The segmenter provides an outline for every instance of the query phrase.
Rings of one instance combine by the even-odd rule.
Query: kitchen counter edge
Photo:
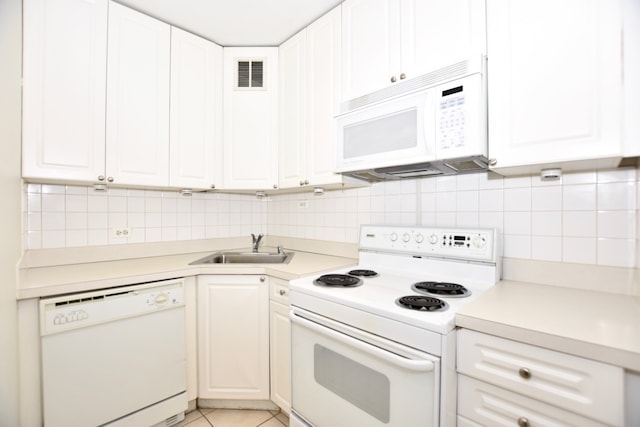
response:
[[[317,274],[357,264],[357,259],[345,257],[327,255],[301,251],[296,251],[291,261],[287,264],[232,264],[188,265],[193,261],[210,254],[210,252],[205,252],[86,263],[19,269],[19,280],[17,291],[18,300],[44,297],[162,280],[173,278],[212,274],[221,275],[262,274],[286,280],[291,280],[303,276]]]
[[[506,280],[497,284],[472,303],[464,307],[456,313],[456,326],[583,357],[640,372],[640,296],[616,294]]]

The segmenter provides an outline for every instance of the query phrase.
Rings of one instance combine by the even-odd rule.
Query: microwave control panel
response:
[[[435,113],[436,117],[435,126],[436,157],[442,159],[449,159],[482,154],[486,154],[486,105],[483,101],[483,76],[479,72],[472,75],[443,84],[434,88],[435,102]]]
[[[438,144],[441,149],[461,148],[465,146],[465,95],[464,86],[461,85],[456,87],[442,91],[442,95],[439,104],[439,118],[438,122],[439,134]]]

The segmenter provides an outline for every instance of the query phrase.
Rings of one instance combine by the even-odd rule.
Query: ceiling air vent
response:
[[[264,60],[237,60],[237,89],[264,89]]]

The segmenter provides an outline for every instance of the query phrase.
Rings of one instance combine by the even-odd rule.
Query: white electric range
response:
[[[368,225],[361,227],[358,266],[302,278],[290,282],[290,296],[292,328],[292,404],[291,425],[323,427],[364,425],[369,426],[455,426],[455,313],[460,307],[473,301],[500,279],[500,244],[494,229],[467,229]]]

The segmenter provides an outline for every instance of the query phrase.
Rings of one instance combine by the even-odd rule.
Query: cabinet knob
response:
[[[259,282],[265,282],[265,280],[266,280],[264,276],[261,276],[259,280],[261,281]]]
[[[308,179],[305,179],[304,182],[305,185],[308,185],[309,183]]]
[[[280,291],[279,289],[279,294],[280,296],[284,296],[288,293],[286,291],[281,289]]]
[[[276,185],[275,183],[273,186],[274,189],[277,189],[278,187],[277,183]]]
[[[530,379],[532,375],[530,370],[528,368],[524,368],[524,367],[519,369],[519,375],[524,379]]]
[[[305,183],[302,179],[299,183],[300,187],[301,186],[305,185]]]
[[[406,75],[405,73],[401,73],[400,75],[400,79],[402,80],[406,79]]]
[[[390,80],[392,83],[395,83],[397,80],[396,76],[392,76]]]
[[[99,177],[98,175],[98,181],[102,181],[101,182],[105,181],[105,176],[100,175]]]
[[[520,417],[519,419],[518,417],[517,423],[519,427],[529,427],[530,424],[529,423],[528,419],[524,417]]]
[[[211,184],[210,188],[213,189],[215,189],[216,185],[215,187],[215,184]]]
[[[107,180],[108,182],[112,183],[114,180],[114,178],[112,177],[108,177]]]
[[[493,158],[492,158],[488,160],[488,164],[491,166],[495,166],[497,163],[497,159]]]

